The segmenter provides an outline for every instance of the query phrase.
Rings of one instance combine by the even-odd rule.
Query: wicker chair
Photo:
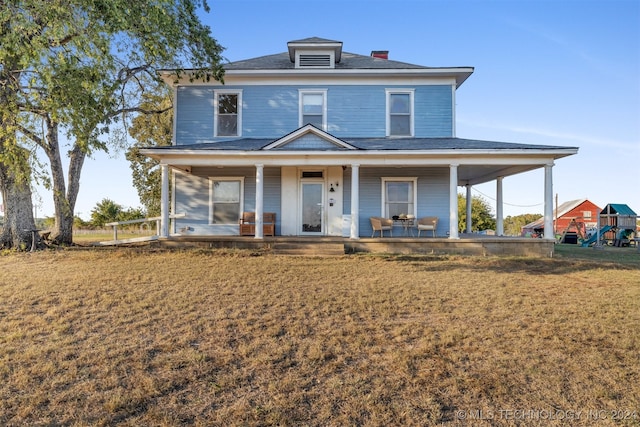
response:
[[[392,236],[393,220],[385,218],[377,217],[370,217],[370,219],[373,231],[372,236],[374,238],[376,231],[380,231],[380,237],[384,237],[384,232],[385,230],[389,231],[391,237]]]
[[[418,237],[420,237],[420,231],[432,231],[433,237],[436,237],[436,231],[437,227],[438,219],[437,217],[423,217],[418,220],[417,228],[418,230]]]

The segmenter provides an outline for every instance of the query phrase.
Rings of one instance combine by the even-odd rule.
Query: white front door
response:
[[[300,208],[299,212],[300,216],[299,228],[298,233],[301,235],[323,235],[325,227],[324,224],[324,182],[312,181],[301,181],[300,202]]]

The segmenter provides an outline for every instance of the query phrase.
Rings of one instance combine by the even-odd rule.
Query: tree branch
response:
[[[38,145],[42,147],[44,145],[44,141],[42,137],[38,136],[36,133],[29,129],[23,126],[18,124],[17,127],[19,132],[24,134],[26,136],[32,140]]]

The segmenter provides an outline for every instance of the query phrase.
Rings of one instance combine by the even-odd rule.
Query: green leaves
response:
[[[491,207],[488,202],[481,197],[477,196],[473,196],[471,201],[472,203],[472,231],[495,230],[496,226],[496,221],[491,212]],[[458,231],[463,232],[466,228],[466,220],[467,216],[466,211],[466,198],[462,195],[458,193]]]
[[[117,120],[126,126],[137,111],[146,91],[158,83],[156,69],[198,68],[197,78],[222,80],[221,53],[223,49],[211,35],[209,28],[201,23],[197,15],[198,8],[209,10],[205,0],[0,0],[0,148],[0,160],[3,164],[21,161],[19,156],[11,156],[11,148],[24,141],[40,147],[48,156],[52,182],[57,226],[63,221],[71,223],[84,156],[95,150],[107,150],[108,144],[103,136]],[[70,143],[68,184],[64,182],[58,134],[59,129],[65,132]],[[62,244],[71,238],[71,226],[63,227],[68,235],[61,239]]]

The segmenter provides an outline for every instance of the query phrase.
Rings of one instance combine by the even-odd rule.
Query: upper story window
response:
[[[307,124],[311,124],[323,130],[326,130],[326,90],[299,90],[300,109],[299,118],[300,116],[299,126],[303,126]]]
[[[214,103],[215,113],[215,117],[214,136],[241,136],[241,123],[242,103],[241,98],[242,92],[237,90],[226,90],[224,91],[215,91],[215,99]]]
[[[386,89],[386,101],[387,121],[386,126],[387,132],[387,136],[413,136],[414,132],[414,90],[410,89]]]

